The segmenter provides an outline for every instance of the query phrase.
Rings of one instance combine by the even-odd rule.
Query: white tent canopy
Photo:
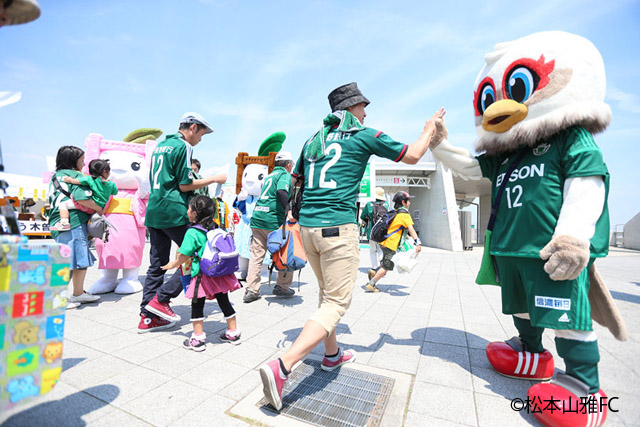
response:
[[[0,172],[0,178],[8,183],[9,186],[6,190],[6,195],[17,197],[21,199],[32,198],[37,201],[46,199],[46,195],[48,190],[48,183],[44,183],[42,176],[38,177]]]

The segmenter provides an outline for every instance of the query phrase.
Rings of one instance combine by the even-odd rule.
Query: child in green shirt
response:
[[[84,176],[78,179],[67,176],[62,179],[65,183],[84,186],[90,190],[92,198],[99,207],[104,208],[111,196],[118,194],[118,189],[113,181],[108,181],[110,174],[110,166],[108,160],[100,159],[95,159],[90,162],[89,167],[90,176]],[[79,204],[71,198],[61,203],[59,207],[60,215],[60,221],[50,228],[51,230],[60,231],[65,231],[70,230],[69,213],[69,209],[79,209],[91,214],[95,212]]]

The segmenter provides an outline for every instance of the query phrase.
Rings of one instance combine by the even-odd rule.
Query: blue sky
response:
[[[45,155],[54,155],[60,145],[72,144],[83,147],[86,136],[93,131],[115,140],[140,127],[158,127],[171,134],[185,111],[199,111],[215,127],[215,134],[206,136],[194,152],[206,168],[231,163],[239,150],[255,154],[260,141],[278,129],[289,135],[284,147],[295,154],[328,112],[327,92],[344,83],[356,81],[372,103],[367,109],[367,124],[405,142],[415,141],[427,118],[441,106],[446,107],[451,142],[472,149],[475,136],[472,104],[474,80],[493,44],[543,30],[564,30],[589,38],[601,50],[607,73],[607,101],[613,109],[613,122],[606,132],[596,137],[612,175],[609,202],[612,225],[624,223],[640,211],[637,167],[640,156],[640,1],[551,1],[529,2],[503,1],[466,2],[384,1],[273,1],[265,2],[212,0],[140,1],[39,0],[43,14],[35,23],[0,28],[0,91],[20,91],[23,99],[0,109],[0,135],[6,172],[38,175],[46,168]]]

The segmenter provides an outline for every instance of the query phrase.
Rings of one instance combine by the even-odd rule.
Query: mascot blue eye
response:
[[[478,102],[477,109],[481,116],[491,104],[495,102],[496,97],[495,95],[495,91],[491,85],[487,83],[482,87],[480,95],[478,98]]]
[[[258,179],[258,180],[262,181],[264,177],[264,174],[259,174]]]
[[[537,74],[526,67],[522,66],[517,66],[510,72],[509,72],[505,81],[506,88],[505,88],[509,98],[517,102],[521,103],[527,100],[531,96],[538,86],[539,78]]]
[[[131,165],[132,170],[136,171],[140,170],[140,163],[138,162],[133,162]]]

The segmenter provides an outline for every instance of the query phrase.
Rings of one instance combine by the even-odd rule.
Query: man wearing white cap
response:
[[[267,249],[267,237],[269,233],[281,226],[288,211],[288,201],[291,188],[291,174],[294,164],[291,154],[285,151],[281,151],[276,156],[274,169],[263,181],[261,193],[253,213],[250,223],[252,234],[250,245],[250,258],[246,281],[247,289],[243,299],[244,303],[250,303],[260,298],[260,289],[261,279],[260,272]],[[294,290],[290,288],[293,276],[292,272],[278,271],[277,282],[272,294],[282,297],[290,297],[294,295]],[[292,220],[290,214],[288,219]]]
[[[202,116],[197,113],[190,112],[183,115],[177,134],[167,136],[165,140],[159,143],[152,154],[150,173],[151,188],[147,207],[145,224],[148,229],[150,237],[150,263],[143,289],[143,296],[141,306],[141,318],[138,328],[139,333],[173,327],[180,318],[169,306],[170,299],[179,295],[182,288],[179,271],[164,284],[164,271],[161,267],[169,262],[172,241],[180,246],[187,230],[189,220],[187,215],[188,201],[194,191],[214,183],[226,183],[226,174],[220,174],[200,179],[195,179],[191,168],[192,158],[192,148],[201,141],[202,136],[213,132],[212,128]]]

